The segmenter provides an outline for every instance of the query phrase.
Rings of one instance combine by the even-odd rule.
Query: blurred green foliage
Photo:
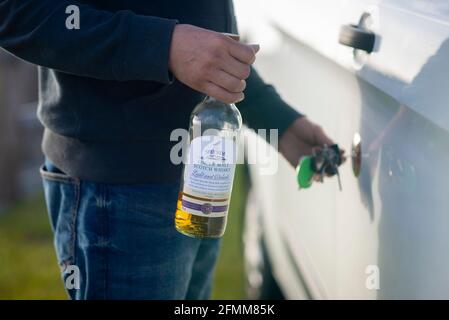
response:
[[[67,299],[59,274],[59,270],[53,248],[51,229],[47,217],[45,206],[42,195],[18,204],[9,211],[0,215],[0,299]]]
[[[0,213],[0,299],[67,299],[59,273],[59,269],[54,252],[52,234],[48,220],[43,196],[41,195],[22,202],[6,212]],[[247,186],[242,167],[237,169],[228,224],[218,265],[213,293],[213,299],[241,299],[245,298],[244,289],[244,281],[241,234],[244,208],[244,201]]]

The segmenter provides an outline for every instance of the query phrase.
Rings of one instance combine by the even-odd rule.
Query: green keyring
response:
[[[312,179],[315,173],[312,166],[313,162],[313,157],[309,156],[305,156],[307,157],[302,157],[296,169],[297,175],[297,181],[300,188],[309,188],[312,184]]]

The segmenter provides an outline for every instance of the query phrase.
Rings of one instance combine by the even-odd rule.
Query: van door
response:
[[[334,60],[338,47],[338,32],[341,24],[340,13],[344,1],[328,0],[300,1],[270,0],[261,2],[267,22],[272,27],[270,40],[274,41],[267,48],[262,41],[262,49],[255,66],[267,81],[274,84],[284,98],[293,106],[321,125],[332,136],[338,136],[340,110],[345,106],[348,100],[358,95],[358,89],[355,79],[347,74]],[[336,181],[315,185],[309,190],[298,190],[295,170],[284,160],[280,160],[278,173],[271,176],[261,176],[256,168],[252,168],[252,178],[264,216],[264,235],[273,264],[274,273],[282,288],[289,298],[299,298],[293,289],[298,278],[304,282],[308,296],[315,298],[333,298],[337,292],[336,281],[337,252],[336,237],[336,194],[338,187]],[[287,276],[291,267],[298,270],[299,275],[296,280]],[[351,83],[355,91],[351,92],[345,89],[347,81]],[[287,250],[287,260],[279,253]]]
[[[343,192],[337,194],[336,207],[337,271],[337,298],[379,298],[383,299],[406,298],[449,298],[449,253],[446,249],[449,238],[449,174],[447,168],[449,157],[449,59],[449,5],[447,1],[401,0],[369,1],[351,0],[346,3],[342,15],[344,23],[355,23],[376,33],[375,52],[367,54],[342,46],[338,47],[337,60],[348,77],[354,77],[355,81],[346,90],[357,93],[358,99],[350,99],[342,103],[338,115],[338,141],[347,147],[355,142],[353,163],[361,162],[361,167],[346,165],[342,169]]]

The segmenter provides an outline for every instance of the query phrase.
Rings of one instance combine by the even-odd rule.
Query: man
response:
[[[295,166],[301,155],[310,153],[312,148],[333,143],[319,127],[295,111],[283,101],[272,87],[264,83],[255,70],[251,69],[258,48],[240,43],[222,34],[236,32],[232,2],[227,0],[156,0],[152,1],[130,0],[101,1],[97,0],[0,0],[0,46],[17,56],[39,66],[40,101],[38,115],[45,128],[42,147],[47,159],[41,171],[51,223],[54,231],[57,256],[66,277],[68,266],[76,266],[80,272],[80,287],[68,290],[73,299],[204,299],[209,297],[213,269],[218,254],[220,241],[188,238],[176,232],[173,225],[181,168],[170,163],[170,132],[177,128],[186,128],[192,108],[206,95],[231,103],[237,102],[246,123],[253,128],[279,129],[281,153]],[[79,27],[70,28],[67,23],[68,13],[78,12],[80,18]]]

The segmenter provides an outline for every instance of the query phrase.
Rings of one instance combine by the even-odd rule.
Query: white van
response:
[[[256,65],[260,73],[273,84],[287,101],[320,125],[349,153],[350,158],[340,169],[342,192],[335,178],[298,191],[295,171],[282,159],[278,172],[273,175],[261,175],[256,165],[249,165],[252,189],[246,217],[245,250],[249,289],[253,294],[270,293],[276,284],[286,299],[386,299],[449,298],[449,1],[443,0],[242,0],[236,3],[241,32],[250,42],[260,42],[262,49]],[[261,139],[254,134],[249,139]]]

